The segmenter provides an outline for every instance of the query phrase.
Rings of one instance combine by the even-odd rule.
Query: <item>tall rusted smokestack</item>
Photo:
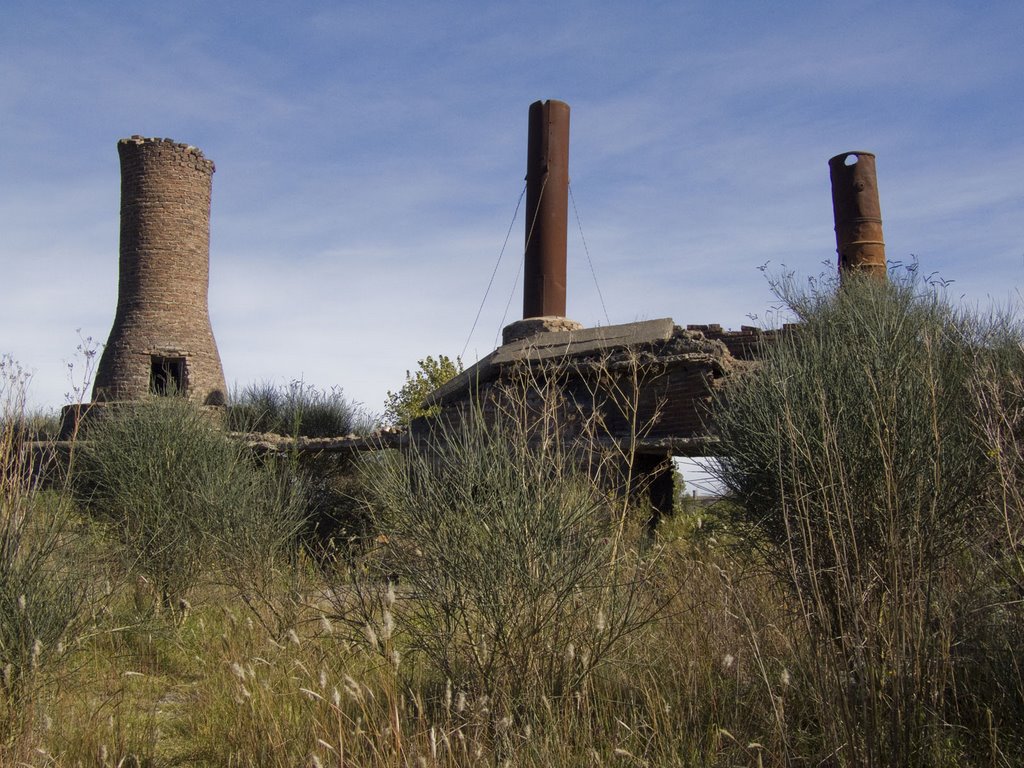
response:
[[[530,107],[528,143],[525,270],[523,319],[547,316],[565,317],[566,313],[566,255],[567,233],[569,121],[570,108],[566,103],[555,100],[534,102]]]
[[[887,270],[874,153],[853,151],[840,154],[829,160],[839,269],[841,274],[852,270],[885,280]]]

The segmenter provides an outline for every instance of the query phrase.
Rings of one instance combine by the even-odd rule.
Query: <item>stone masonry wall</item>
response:
[[[208,308],[210,200],[214,163],[195,147],[163,139],[134,136],[117,142],[121,166],[121,208],[118,304],[112,329],[98,367],[93,394],[94,401],[137,400],[149,395],[153,357],[185,359],[185,393],[190,400],[207,405],[222,405],[226,398],[225,379],[210,322]]]

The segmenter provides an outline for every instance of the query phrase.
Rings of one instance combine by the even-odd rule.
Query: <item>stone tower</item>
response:
[[[182,395],[201,405],[223,405],[226,400],[226,384],[209,317],[208,305],[210,201],[214,163],[195,147],[164,139],[135,136],[118,141],[121,170],[120,245],[118,302],[113,326],[98,366],[93,393],[94,402],[138,400],[150,395]]]

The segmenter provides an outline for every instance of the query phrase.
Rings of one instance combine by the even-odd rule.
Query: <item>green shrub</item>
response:
[[[427,445],[370,457],[364,464],[370,520],[381,542],[364,563],[368,580],[359,583],[364,605],[383,610],[370,625],[383,650],[394,633],[425,658],[436,677],[493,702],[490,711],[496,719],[515,709],[585,689],[593,673],[618,655],[636,633],[656,617],[661,606],[672,597],[652,587],[657,547],[641,552],[637,537],[623,537],[616,505],[577,469],[579,459],[555,440],[530,440],[527,431],[509,419],[487,425],[478,413],[459,428],[438,429]]]
[[[357,404],[346,399],[339,388],[323,391],[299,381],[294,381],[286,387],[279,387],[267,382],[252,384],[233,395],[227,413],[228,429],[239,432],[254,432],[303,437],[338,437],[369,434],[377,427],[374,418]],[[350,457],[334,454],[313,455],[307,452],[292,466],[304,487],[307,524],[303,533],[307,549],[319,559],[327,559],[348,549],[349,544],[363,532],[363,520],[354,497],[356,483]]]
[[[209,415],[179,398],[161,398],[126,407],[88,426],[76,469],[76,488],[94,515],[105,523],[120,542],[120,552],[127,566],[151,581],[164,607],[172,607],[185,596],[206,569],[218,564],[255,570],[271,568],[273,561],[287,551],[301,522],[301,488],[284,467],[261,463],[239,442],[228,439]]]
[[[941,294],[912,274],[887,284],[850,276],[837,291],[830,285],[800,291],[791,280],[778,284],[780,297],[801,324],[764,348],[758,369],[729,386],[715,408],[714,423],[722,444],[716,476],[739,504],[729,507],[732,533],[761,552],[764,561],[788,584],[817,647],[813,673],[823,729],[844,765],[935,765],[950,757],[963,735],[980,724],[965,722],[964,732],[952,727],[957,686],[969,681],[980,660],[955,656],[961,630],[981,618],[977,586],[987,569],[979,567],[976,544],[992,534],[994,475],[989,446],[979,428],[975,385],[979,364],[993,356],[987,322],[952,309]]]

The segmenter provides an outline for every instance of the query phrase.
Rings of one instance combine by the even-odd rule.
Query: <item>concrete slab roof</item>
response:
[[[464,392],[472,384],[480,384],[496,378],[502,367],[517,362],[536,362],[566,360],[639,346],[670,341],[677,328],[672,318],[662,318],[653,320],[568,331],[542,333],[503,345],[434,391],[426,400],[427,405],[441,404]]]

